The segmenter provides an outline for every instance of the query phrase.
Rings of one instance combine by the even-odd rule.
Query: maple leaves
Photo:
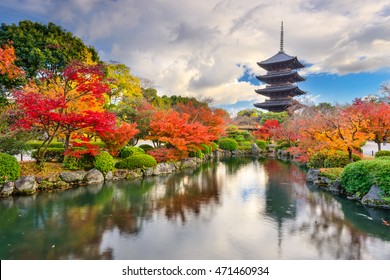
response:
[[[9,45],[3,45],[0,49],[0,75],[5,75],[10,79],[14,79],[19,77],[23,75],[24,73],[23,71],[14,64],[16,59],[15,52],[13,47]]]

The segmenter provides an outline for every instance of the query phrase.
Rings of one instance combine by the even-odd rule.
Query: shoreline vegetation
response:
[[[274,144],[269,144],[261,149],[254,143],[250,149],[241,150],[237,149],[229,150],[218,149],[208,154],[197,157],[192,157],[173,162],[161,162],[149,167],[143,167],[131,169],[121,168],[115,168],[106,172],[102,172],[96,169],[71,171],[63,168],[61,163],[46,163],[46,167],[51,170],[45,176],[39,172],[34,174],[34,171],[29,171],[17,180],[0,184],[0,198],[16,197],[22,195],[32,195],[38,192],[44,191],[49,192],[65,190],[71,188],[78,187],[82,187],[86,185],[102,184],[106,181],[127,180],[141,179],[150,176],[156,176],[170,174],[184,169],[196,167],[208,160],[223,157],[255,157],[270,158],[302,165],[294,160],[294,157],[285,149],[281,148]],[[333,168],[309,168],[305,163],[303,166],[307,171],[307,183],[316,187],[321,190],[331,192],[335,195],[340,195],[359,202],[366,206],[386,209],[390,209],[390,196],[373,182],[367,182],[366,191],[353,191],[343,186],[342,182],[345,184],[344,168],[337,167]],[[371,158],[368,160],[357,161],[358,164],[366,164],[366,162],[375,162],[375,159]],[[26,162],[21,165],[27,166],[28,165],[33,166],[35,162]],[[382,152],[384,160],[387,160],[387,152]]]

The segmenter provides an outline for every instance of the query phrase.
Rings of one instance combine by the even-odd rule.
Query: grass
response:
[[[43,168],[38,167],[35,163],[34,161],[26,161],[24,162],[19,162],[21,169],[21,176],[25,176],[32,175],[39,177],[47,177],[56,173],[66,171],[63,166],[62,163],[50,163],[52,162],[45,163]]]

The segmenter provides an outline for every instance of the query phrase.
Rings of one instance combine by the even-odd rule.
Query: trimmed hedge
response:
[[[322,151],[314,154],[310,159],[307,165],[311,168],[340,168],[344,167],[349,164],[350,164],[348,154],[344,152],[340,151],[337,151],[333,153],[331,153],[327,151]],[[361,159],[358,155],[354,154],[353,155],[353,161],[356,162],[361,160]]]
[[[145,154],[145,152],[142,148],[134,146],[125,146],[125,147],[121,149],[120,153],[120,157],[124,159],[130,156],[142,154]]]
[[[15,157],[12,156],[7,154],[1,153],[0,154],[0,184],[7,183],[5,182],[13,181],[17,180],[20,176],[20,166]]]
[[[221,138],[223,139],[219,139],[218,144],[220,149],[224,150],[233,151],[234,151],[238,149],[238,145],[237,141],[231,138]]]
[[[376,152],[375,155],[376,158],[386,156],[390,156],[390,151],[384,150],[383,150]]]
[[[342,185],[348,193],[358,193],[362,195],[366,194],[370,190],[371,186],[376,185],[383,190],[386,194],[390,196],[390,160],[365,160],[354,163],[352,163],[346,166],[340,177]]]
[[[157,165],[157,162],[155,158],[149,155],[145,154],[139,154],[141,155],[136,155],[130,156],[121,161],[116,163],[115,166],[117,168],[128,169],[132,170],[132,169],[153,167]]]
[[[256,144],[260,149],[265,150],[266,150],[267,144],[267,142],[263,140],[258,140],[257,139]]]
[[[106,151],[102,151],[100,154],[95,157],[94,164],[95,168],[105,174],[110,171],[114,169],[115,165],[115,161],[113,157],[107,152]]]

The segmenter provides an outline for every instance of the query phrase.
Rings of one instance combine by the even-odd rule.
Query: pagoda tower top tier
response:
[[[290,56],[284,52],[284,37],[283,22],[281,23],[280,44],[280,49],[278,53],[271,57],[263,61],[256,63],[268,72],[264,75],[260,75],[256,76],[257,79],[265,83],[267,87],[255,90],[255,92],[269,98],[265,102],[254,104],[255,107],[275,112],[285,111],[290,106],[299,102],[293,99],[293,97],[305,94],[305,92],[299,89],[296,83],[306,80],[299,75],[296,69],[304,68],[304,65],[298,60],[296,56]]]

